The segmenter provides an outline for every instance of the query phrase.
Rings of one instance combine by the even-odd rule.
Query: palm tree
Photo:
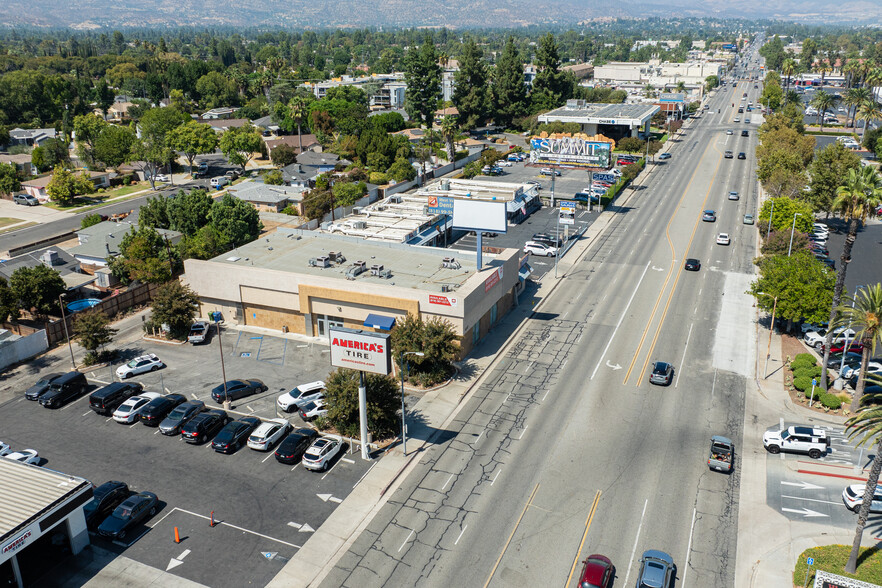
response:
[[[863,142],[863,138],[870,121],[878,120],[882,119],[882,109],[879,104],[871,98],[862,102],[857,108],[855,116],[856,118],[860,118],[864,123],[861,132],[861,142]]]
[[[811,100],[811,105],[817,109],[818,113],[818,122],[820,125],[821,131],[823,131],[823,117],[828,109],[834,106],[837,100],[834,96],[820,89]]]
[[[864,84],[866,87],[873,88],[882,85],[882,67],[870,67],[869,62],[865,62],[866,68],[864,80]]]
[[[679,81],[676,86],[675,90],[679,93],[685,93],[686,91],[686,87],[685,82],[681,81]]]
[[[796,62],[792,58],[788,58],[783,61],[781,68],[781,73],[786,77],[785,86],[785,97],[789,86],[791,77],[796,69]]]
[[[848,114],[852,117],[851,124],[853,128],[855,121],[854,116],[856,115],[857,107],[864,101],[870,98],[872,94],[870,89],[862,87],[856,87],[848,89],[842,101],[848,106]]]
[[[863,289],[850,299],[851,304],[841,305],[838,310],[837,326],[851,327],[856,330],[855,340],[860,340],[864,344],[860,369],[851,408],[853,412],[857,412],[865,385],[865,372],[871,356],[875,355],[877,342],[882,338],[882,283]]]
[[[654,93],[654,89],[652,85],[647,83],[644,87],[644,97],[650,98],[653,97]]]
[[[296,123],[297,127],[299,147],[299,153],[303,153],[301,125],[307,110],[307,101],[301,96],[295,96],[288,102],[288,112],[291,119]]]
[[[875,455],[868,477],[859,511],[853,544],[849,559],[844,569],[846,573],[855,574],[862,536],[864,528],[868,519],[869,513],[882,467],[882,403],[882,395],[872,395],[873,402],[861,408],[860,412],[846,421],[846,429],[849,433],[849,439],[860,437],[859,446],[876,444]]]
[[[837,195],[831,207],[832,211],[836,212],[847,222],[848,230],[840,260],[840,264],[834,289],[831,312],[829,322],[832,326],[837,320],[848,264],[851,260],[851,252],[860,227],[875,211],[882,199],[882,181],[876,171],[868,166],[863,166],[859,169],[850,169],[844,184],[837,189]],[[827,366],[834,329],[830,329],[827,334],[824,351],[823,365]],[[821,376],[821,390],[827,389],[827,370],[824,369]]]
[[[442,117],[440,128],[441,135],[446,145],[449,162],[452,163],[455,161],[455,146],[454,141],[456,136],[459,132],[459,124],[456,116],[450,115]]]

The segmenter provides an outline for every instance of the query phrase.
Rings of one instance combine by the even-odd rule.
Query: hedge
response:
[[[808,361],[812,365],[817,365],[817,361],[814,355],[808,352],[804,352],[796,355],[792,361],[792,362],[803,361]]]
[[[832,394],[824,393],[820,397],[820,402],[826,407],[833,410],[838,410],[842,404],[842,400],[837,396]]]
[[[820,366],[806,366],[808,367],[803,367],[794,371],[794,379],[802,377],[806,377],[810,380],[816,378],[820,378],[822,372]]]
[[[808,361],[804,359],[796,359],[791,362],[790,367],[791,371],[795,373],[798,371],[815,367],[815,363]]]
[[[800,376],[794,377],[793,384],[794,388],[800,391],[804,391],[811,389],[812,382],[812,378],[808,376]]]

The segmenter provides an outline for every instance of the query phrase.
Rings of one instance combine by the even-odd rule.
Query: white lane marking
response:
[[[714,375],[712,385],[711,398],[713,403],[714,396],[716,379],[717,373],[717,369],[714,369]]]
[[[292,473],[295,469],[298,469],[296,468],[300,465],[299,463],[297,464],[292,468],[291,469]]]
[[[628,581],[630,574],[631,569],[636,553],[637,546],[639,541],[639,537],[644,519],[648,503],[648,499],[646,499],[644,505],[639,524],[631,557],[629,561],[628,569],[623,586],[629,586]]]
[[[228,527],[273,541],[279,543],[298,549],[302,547],[301,546],[294,544],[263,534],[226,522],[216,521],[216,525],[222,525]],[[210,520],[210,517],[176,507],[173,509],[206,520]]]
[[[593,380],[594,377],[602,362],[604,357],[610,346],[630,306],[651,264],[651,259],[647,264],[645,269],[628,302],[614,330],[607,343],[589,380]]]
[[[330,494],[316,494],[322,501],[326,502],[330,501],[338,504],[342,503],[342,499],[335,497]]]
[[[693,322],[690,326],[686,341],[684,348],[683,354],[680,365],[682,369],[685,364],[686,356],[691,335],[692,329],[694,324]],[[679,377],[677,377],[677,381],[675,383],[675,388],[677,388],[679,383]]]
[[[492,486],[495,482],[495,481],[498,477],[499,473],[501,472],[501,468],[499,468],[493,478],[493,479],[490,484]]]
[[[413,535],[415,531],[411,530],[410,533],[405,540],[401,545],[398,551],[399,552],[401,551]]]
[[[460,540],[464,533],[467,528],[468,525],[465,525],[462,529],[455,542],[454,545],[457,545],[459,540]]]
[[[798,487],[804,490],[816,490],[823,489],[823,487],[806,482],[790,482],[782,480],[780,483],[783,485],[792,486]]]
[[[472,444],[473,446],[477,444],[480,440],[486,430],[487,429],[483,429],[476,439]]]
[[[542,399],[543,402],[547,397],[550,392],[550,388],[549,390],[546,390],[546,392]]]
[[[525,426],[518,438],[519,440],[523,438],[523,436],[526,431],[528,427],[528,425],[525,425]]]
[[[829,501],[825,500],[808,498],[804,497],[799,497],[786,495],[782,495],[782,498],[786,498],[798,500],[802,500],[815,502],[822,503],[838,505],[843,503],[840,501]]]
[[[807,508],[797,509],[782,508],[781,510],[785,512],[790,512],[798,514],[802,514],[804,518],[829,517],[829,515],[808,509]]]
[[[82,415],[84,417],[89,415],[93,411],[88,411]]]
[[[441,488],[442,491],[444,491],[447,486],[453,478],[454,476],[452,473],[447,480]]]
[[[689,559],[691,551],[691,545],[693,537],[694,527],[695,522],[696,518],[696,510],[694,507],[693,512],[692,523],[691,523],[689,539],[687,546],[686,557],[686,564],[683,570],[683,574],[681,582],[681,588],[685,588],[686,584],[686,572],[688,571],[689,563]]]

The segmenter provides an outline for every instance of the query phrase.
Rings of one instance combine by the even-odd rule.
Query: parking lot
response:
[[[43,466],[87,478],[97,485],[109,480],[125,481],[133,491],[153,491],[160,499],[161,510],[128,536],[124,542],[112,542],[92,536],[94,544],[148,565],[176,574],[209,586],[265,585],[358,483],[372,464],[348,450],[333,462],[327,473],[312,473],[298,466],[278,464],[271,452],[258,452],[245,447],[230,455],[215,453],[208,444],[194,446],[141,424],[123,425],[93,412],[88,405],[88,393],[110,381],[111,367],[87,373],[91,389],[84,395],[54,411],[23,398],[23,391],[42,374],[69,370],[65,354],[51,354],[7,377],[3,389],[6,400],[0,407],[0,429],[3,441],[17,448],[34,448],[41,454]],[[265,418],[276,417],[275,398],[295,385],[325,378],[330,368],[326,346],[230,329],[223,332],[224,361],[228,378],[258,378],[268,385],[269,391],[233,403],[231,416],[253,415]],[[173,345],[142,340],[134,334],[118,345],[125,357],[154,352],[168,365],[165,369],[132,378],[148,391],[174,392],[205,401],[208,408],[221,408],[210,399],[210,390],[221,382],[218,340],[216,334],[206,346]],[[295,427],[305,425],[297,416],[285,415]],[[175,526],[182,541],[174,543]],[[210,526],[211,512],[219,525]]]

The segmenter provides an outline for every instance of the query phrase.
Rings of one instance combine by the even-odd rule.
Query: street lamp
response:
[[[850,342],[846,330],[845,335],[844,347],[841,353],[842,356],[839,369],[839,376],[841,379],[844,366],[845,358],[851,345],[853,344],[854,340],[853,338]],[[852,299],[852,308],[855,307],[857,291],[864,286],[857,286],[855,289],[855,293]],[[850,320],[849,325],[849,329],[852,324]],[[831,348],[832,346],[832,340],[831,342]]]
[[[775,315],[776,311],[778,296],[774,296],[773,308],[770,326],[769,331],[769,335],[767,349],[767,353],[764,370],[763,371],[765,380],[768,376],[767,368],[770,357],[770,350],[772,335],[774,328]],[[761,295],[768,296],[771,295],[764,292],[757,292],[756,295]]]
[[[774,198],[772,201],[769,220],[768,224],[767,233],[767,238],[770,233],[772,224],[772,220],[774,209],[774,205],[775,203]]]
[[[64,305],[62,301],[63,293],[58,296],[60,311],[61,311],[62,321],[66,338],[70,353],[72,368],[73,370],[77,370],[73,352],[68,330],[66,319],[64,311]]]
[[[788,257],[791,255],[793,238],[794,236],[796,217],[798,216],[802,216],[802,214],[800,213],[794,213],[794,215],[791,233],[790,240],[790,242],[788,250]]]
[[[405,409],[405,392],[404,388],[405,374],[407,367],[407,363],[406,356],[411,355],[422,357],[426,354],[422,352],[402,352],[400,355],[400,364],[401,386],[401,407],[402,431],[401,431],[403,455],[406,455],[406,422],[405,418],[406,414]]]
[[[210,317],[215,321],[218,338],[218,345],[220,353],[220,358],[222,373],[224,393],[224,397],[223,406],[225,410],[230,410],[231,406],[231,402],[228,394],[223,352],[222,345],[221,326],[222,320],[220,311],[215,311],[210,314]]]

